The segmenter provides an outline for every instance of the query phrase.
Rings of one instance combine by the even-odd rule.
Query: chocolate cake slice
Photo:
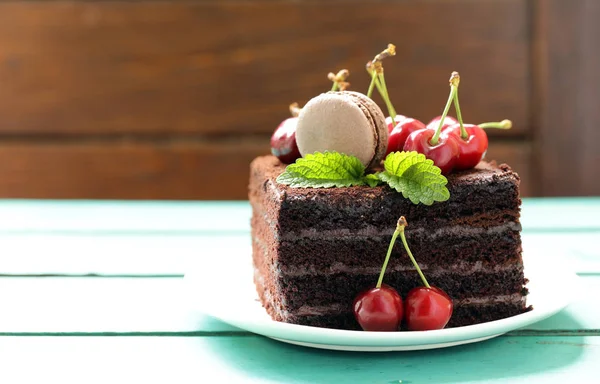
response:
[[[373,286],[377,281],[390,239],[400,216],[405,216],[409,223],[405,234],[413,252],[430,283],[443,289],[453,300],[455,310],[447,327],[464,326],[509,317],[526,311],[526,293],[521,252],[519,177],[506,165],[482,162],[476,168],[447,176],[450,200],[432,205],[415,205],[387,186],[315,189],[307,188],[293,188],[277,183],[276,178],[285,170],[285,165],[272,155],[255,158],[251,165],[249,197],[252,208],[252,242],[255,285],[263,306],[274,320],[305,325],[342,329],[361,329],[353,316],[352,303],[358,293]],[[384,281],[405,297],[409,290],[422,284],[401,244],[396,242]]]

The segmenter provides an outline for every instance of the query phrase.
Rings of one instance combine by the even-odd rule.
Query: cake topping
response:
[[[440,121],[444,121],[442,123],[442,130],[446,128],[451,125],[458,123],[457,119],[449,115],[445,116],[442,120],[442,116],[440,115],[431,120],[427,125],[428,130],[429,129],[435,130],[439,127]]]
[[[415,152],[394,152],[387,156],[384,162],[384,171],[376,175],[380,180],[386,183],[407,198],[414,204],[422,203],[426,205],[430,205],[437,201],[445,201],[449,199],[450,195],[446,185],[448,180],[441,173],[441,169],[435,166],[432,160],[428,159],[422,154]]]
[[[387,107],[389,115],[386,119],[386,124],[388,127],[388,134],[392,130],[397,123],[403,120],[406,116],[398,115],[391,102],[385,81],[384,72],[382,62],[387,57],[395,56],[396,53],[394,44],[388,44],[388,47],[383,51],[375,56],[374,59],[366,64],[366,69],[371,77],[371,81],[366,95],[371,99],[374,88],[377,88],[379,93]]]
[[[423,154],[430,159],[441,169],[443,174],[448,174],[454,169],[459,152],[459,147],[457,138],[453,135],[445,136],[441,136],[443,122],[449,110],[454,98],[457,88],[458,72],[453,72],[450,79],[450,85],[451,89],[449,97],[436,131],[428,129],[418,130],[410,134],[407,138],[404,146],[404,150],[409,151],[416,151]]]
[[[323,153],[317,152],[316,153],[307,155],[303,158],[297,160],[296,163],[288,165],[285,171],[277,178],[277,182],[295,187],[308,187],[317,188],[340,187],[346,187],[365,184],[364,175],[365,168],[358,158],[335,152],[327,152]]]
[[[343,91],[322,94],[310,100],[304,107],[299,115],[296,133],[296,139],[300,153],[304,156],[315,152],[334,151],[357,157],[365,167],[372,167],[378,164],[384,156],[387,143],[387,131],[383,114],[377,105],[371,100],[355,92]]]
[[[414,131],[407,137],[403,150],[408,151],[415,151],[425,154],[428,158],[432,159],[437,166],[441,168],[445,175],[455,170],[464,170],[473,168],[482,160],[487,150],[488,142],[487,135],[480,126],[471,124],[465,125],[463,121],[458,96],[458,89],[460,82],[460,76],[458,72],[452,72],[450,79],[450,94],[442,115],[431,121],[428,128],[437,122],[437,127],[434,132],[431,128]],[[498,123],[483,123],[488,128],[496,127],[506,129],[510,128],[512,124],[508,119]],[[458,119],[458,123],[453,123],[454,119],[447,116],[452,103],[454,105]]]
[[[508,120],[477,125],[463,123],[458,94],[460,79],[458,72],[452,72],[449,82],[450,93],[442,115],[431,120],[427,126],[417,119],[397,114],[389,96],[383,70],[383,60],[396,54],[395,45],[390,44],[365,65],[371,81],[366,95],[357,92],[347,91],[349,71],[345,69],[326,75],[332,83],[331,91],[313,98],[301,109],[296,103],[289,106],[293,117],[282,122],[271,138],[272,153],[281,161],[291,165],[277,181],[295,187],[342,187],[362,185],[376,186],[384,182],[416,204],[421,203],[429,205],[436,201],[446,201],[449,197],[444,176],[455,170],[459,171],[473,168],[484,158],[489,141],[483,128],[509,129],[513,124]],[[371,97],[376,88],[387,107],[389,117],[385,118],[383,113]],[[366,170],[380,169],[384,157],[384,172],[364,174]],[[447,115],[453,103],[458,119]],[[422,158],[409,153],[421,153]],[[356,167],[359,162],[362,168]]]
[[[335,152],[328,152],[309,154],[286,167],[285,171],[277,178],[277,182],[295,187],[310,187],[314,188],[341,187],[364,185],[375,186],[383,182],[401,193],[415,204],[431,205],[436,201],[446,201],[449,197],[449,192],[446,186],[448,180],[441,174],[441,170],[434,165],[433,161],[416,152],[396,152],[387,156],[384,162],[384,171],[365,175],[365,168],[358,158]]]
[[[456,75],[453,81],[455,85],[454,100],[454,104],[458,119],[458,123],[452,125],[443,130],[445,135],[453,135],[458,138],[459,152],[455,166],[457,170],[463,170],[470,169],[476,166],[484,157],[488,147],[488,140],[487,135],[480,125],[468,124],[464,125],[459,104],[458,91],[458,87],[460,79],[457,72],[454,72]],[[492,123],[485,123],[481,125],[491,128],[496,127],[506,129],[510,128],[512,124],[509,119],[496,124]]]
[[[290,112],[293,117],[298,117],[301,110],[298,103],[297,102],[293,102],[295,103],[290,104],[289,108]]]
[[[387,154],[394,152],[403,150],[407,137],[413,132],[427,128],[421,121],[409,117],[405,117],[401,120],[394,126],[389,135]]]
[[[286,119],[280,124],[273,134],[270,141],[271,149],[271,153],[284,163],[291,163],[301,157],[296,141],[296,131],[298,116],[300,109],[297,103],[292,103],[289,108],[292,117]]]
[[[331,91],[343,91],[347,89],[351,84],[345,81],[349,76],[350,72],[346,69],[342,69],[336,74],[330,72],[327,76],[329,80],[333,82],[333,85]]]
[[[292,117],[283,121],[274,132],[270,140],[271,149],[271,153],[275,156],[282,162],[287,164],[292,163],[301,156],[300,152],[297,145],[296,136],[298,117],[302,109],[299,107],[298,103],[294,102],[289,107]],[[344,90],[348,88],[350,83],[346,82],[350,72],[346,69],[342,69],[337,74],[329,73],[327,78],[333,82],[332,91],[340,90]]]

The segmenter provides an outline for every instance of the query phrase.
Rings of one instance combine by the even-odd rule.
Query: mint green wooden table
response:
[[[241,331],[192,310],[186,301],[182,277],[189,262],[217,257],[237,260],[250,257],[249,224],[250,209],[248,203],[178,202],[0,201],[0,382],[63,383],[229,383],[482,383],[486,382],[525,383],[546,382],[567,383],[600,382],[600,198],[576,199],[530,199],[523,202],[523,240],[526,246],[552,248],[565,255],[578,271],[583,290],[564,311],[540,323],[486,342],[432,351],[372,354],[324,351],[287,345]]]

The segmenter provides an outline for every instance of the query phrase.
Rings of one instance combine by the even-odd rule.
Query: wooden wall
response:
[[[389,42],[396,44],[399,55],[386,63],[386,79],[398,111],[425,120],[440,113],[448,94],[447,79],[451,70],[461,71],[461,105],[466,121],[479,122],[509,118],[515,122],[514,130],[492,133],[488,157],[508,162],[522,175],[524,196],[600,194],[600,178],[595,178],[599,139],[600,61],[599,28],[600,2],[593,0],[476,0],[320,1],[177,1],[93,2],[72,0],[52,2],[0,2],[0,197],[71,198],[208,199],[245,199],[249,161],[257,155],[268,153],[270,133],[288,115],[287,106],[291,101],[302,103],[330,87],[325,74],[341,68],[350,68],[352,89],[365,92],[368,81],[363,64]]]

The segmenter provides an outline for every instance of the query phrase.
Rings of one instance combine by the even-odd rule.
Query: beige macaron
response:
[[[299,115],[296,132],[296,139],[299,150],[302,156],[315,152],[334,151],[357,157],[365,167],[370,168],[380,164],[387,149],[388,131],[384,115],[378,105],[364,94],[348,91],[324,93],[310,100],[302,109]]]

